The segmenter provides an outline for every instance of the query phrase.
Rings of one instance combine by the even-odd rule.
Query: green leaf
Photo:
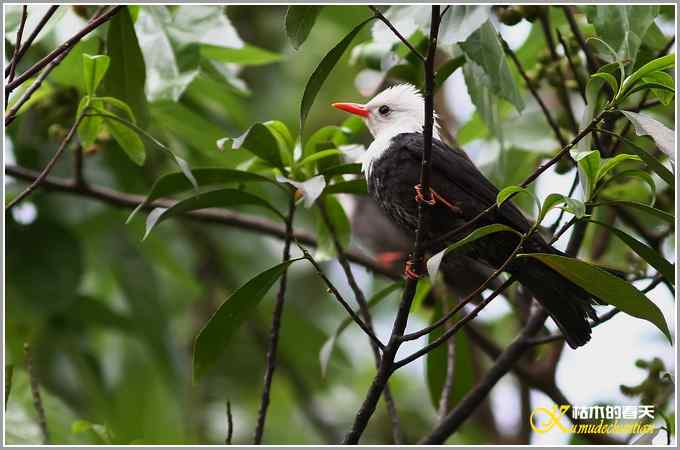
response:
[[[326,376],[328,367],[330,361],[338,339],[348,326],[356,322],[350,317],[346,317],[340,324],[334,333],[328,338],[319,351],[319,357],[321,369],[321,375],[323,379]],[[367,304],[369,309],[370,309],[377,305],[395,291],[403,288],[404,283],[400,281],[389,285],[376,293],[368,300]]]
[[[263,123],[274,135],[278,135],[283,141],[289,153],[292,153],[293,149],[295,145],[295,142],[287,126],[283,122],[276,120],[271,120]]]
[[[641,78],[644,83],[653,83],[665,86],[667,89],[652,88],[652,92],[657,99],[664,105],[669,105],[672,101],[674,97],[674,80],[672,76],[665,72],[661,71],[655,71]]]
[[[245,45],[239,48],[234,48],[205,44],[200,46],[200,55],[206,58],[226,63],[233,63],[241,65],[265,65],[279,62],[284,56],[252,45]]]
[[[629,149],[638,155],[646,164],[652,170],[670,186],[673,187],[675,182],[674,176],[664,165],[642,148],[629,139],[621,136],[620,138],[624,144],[628,145]]]
[[[541,223],[549,211],[559,204],[564,204],[564,210],[572,214],[579,219],[585,216],[586,210],[585,204],[578,200],[556,193],[552,193],[546,197],[540,210],[539,217],[537,223]]]
[[[349,246],[351,238],[351,227],[350,222],[342,206],[336,198],[332,196],[322,196],[319,200],[324,206],[334,230],[343,250]],[[334,258],[337,254],[333,239],[319,211],[315,207],[314,211],[316,219],[317,246],[314,258],[318,261],[325,261]]]
[[[520,186],[514,185],[503,188],[497,195],[496,201],[497,207],[501,207],[509,198],[517,193],[524,193],[530,196],[535,201],[540,211],[541,206],[539,201],[535,194],[529,190]]]
[[[449,397],[449,411],[458,404],[465,394],[473,387],[476,382],[474,371],[470,362],[473,358],[471,344],[463,328],[452,337],[454,341],[453,349],[454,353],[453,360],[453,380],[452,391],[448,393]],[[431,401],[434,408],[438,411],[440,406],[441,398],[446,381],[448,366],[448,345],[442,345],[427,354],[426,363],[426,378]],[[439,338],[447,326],[442,326],[428,334],[428,344]],[[442,306],[438,301],[431,319],[431,324],[443,317]],[[452,319],[452,324],[459,317],[457,313]]]
[[[663,315],[657,306],[627,281],[621,279],[598,267],[576,259],[552,254],[531,253],[517,256],[537,259],[589,293],[594,297],[603,302],[614,306],[632,316],[646,320],[655,325],[668,339],[672,345],[671,335]]]
[[[368,193],[366,180],[364,178],[358,179],[338,182],[333,184],[326,187],[324,194],[330,194],[345,193],[359,195],[367,195]]]
[[[197,186],[204,187],[218,185],[224,185],[236,183],[261,182],[267,182],[281,188],[281,185],[271,178],[249,172],[239,170],[222,168],[198,168],[191,171]],[[137,212],[143,207],[160,198],[167,197],[196,188],[196,186],[187,177],[184,172],[174,172],[162,176],[155,181],[145,200],[131,213],[126,222],[129,223]]]
[[[370,17],[356,26],[337,44],[329,51],[316,68],[306,84],[301,103],[300,110],[300,134],[302,135],[305,120],[317,95],[323,84],[354,38],[367,23],[375,19],[374,17]]]
[[[498,38],[497,33],[491,22],[487,21],[476,31],[469,36],[466,41],[461,43],[460,46],[468,57],[477,63],[484,71],[490,82],[490,87],[494,94],[507,100],[514,105],[517,110],[521,112],[524,107],[524,102],[507,63],[502,46]]]
[[[127,125],[109,117],[103,117],[102,119],[104,124],[119,145],[133,162],[139,166],[143,166],[146,156],[144,143],[138,135],[137,132],[127,126]]]
[[[616,97],[619,91],[619,86],[617,81],[615,77],[609,73],[605,72],[598,72],[592,75],[591,74],[591,79],[596,78],[600,78],[609,84],[612,91],[612,97]]]
[[[675,143],[675,135],[674,131],[668,128],[658,121],[647,115],[622,110],[621,112],[628,118],[633,125],[637,136],[648,135],[656,142],[659,149],[665,153],[670,159],[674,161]]]
[[[625,161],[641,161],[641,158],[635,155],[627,154],[619,154],[615,156],[610,158],[606,158],[602,160],[599,168],[595,177],[595,184],[599,183],[612,169],[621,163]]]
[[[325,126],[314,132],[307,140],[303,148],[303,151],[301,157],[306,158],[321,151],[335,149],[340,145],[344,143],[344,139],[338,140],[339,135],[344,138],[344,131],[342,127],[334,126]]]
[[[657,71],[662,71],[674,67],[675,63],[675,54],[669,54],[653,60],[649,62],[637,70],[623,81],[621,87],[621,94],[622,100],[626,96],[628,91],[633,87],[635,83],[643,77]]]
[[[588,21],[594,25],[598,35],[617,52],[617,59],[635,61],[644,36],[658,14],[658,6],[609,5],[585,6]]]
[[[275,167],[284,167],[276,138],[270,129],[262,123],[256,123],[250,127],[247,131],[237,138],[226,138],[218,140],[218,147],[222,148],[225,142],[231,141],[231,148],[235,150],[241,149],[245,149]]]
[[[465,63],[466,59],[464,55],[460,55],[447,61],[439,67],[437,68],[435,76],[435,87],[441,87],[444,83],[458,68],[462,67]]]
[[[286,33],[291,44],[296,50],[305,42],[313,27],[319,14],[324,7],[321,5],[306,5],[304,6],[289,6],[286,13],[285,20],[285,27]]]
[[[118,109],[126,114],[128,118],[132,123],[136,123],[136,119],[132,110],[126,103],[118,99],[111,97],[106,96],[104,97],[94,97],[93,100],[98,100],[106,104]]]
[[[227,343],[244,321],[248,319],[255,310],[258,304],[273,285],[278,280],[291,264],[300,259],[294,259],[277,265],[257,275],[235,291],[216,311],[201,330],[195,340],[193,351],[193,378],[194,382],[198,381],[223,353]]]
[[[480,121],[484,128],[480,127],[476,129],[477,133],[473,138],[479,138],[486,137],[489,131],[492,135],[500,140],[502,135],[499,108],[499,102],[493,94],[491,88],[492,83],[482,67],[472,60],[468,58],[463,68],[463,73],[468,92],[472,102],[476,108],[476,112],[482,120]]]
[[[500,232],[509,232],[521,237],[521,233],[506,225],[500,224],[493,224],[478,228],[469,234],[464,238],[450,245],[445,249],[428,259],[426,264],[428,273],[432,284],[434,284],[440,266],[443,259],[449,252],[461,250],[475,241],[488,235]]]
[[[336,149],[327,149],[311,154],[295,164],[298,167],[303,167],[306,165],[319,160],[330,157],[335,156],[343,155],[343,153]]]
[[[622,206],[627,207],[634,208],[656,217],[669,223],[673,224],[675,220],[673,215],[661,210],[651,207],[648,205],[643,203],[628,201],[606,200],[608,201],[600,201],[592,204],[592,206]]]
[[[94,144],[99,133],[103,125],[103,119],[99,116],[87,116],[82,119],[77,131],[81,144],[84,148],[88,148]],[[94,108],[103,108],[103,103],[100,101],[90,99],[88,96],[84,96],[79,103],[76,115],[78,117],[83,114],[86,107],[91,105]]]
[[[613,233],[627,245],[637,254],[659,272],[670,284],[674,284],[675,265],[671,263],[653,249],[647,245],[633,237],[623,231],[605,223],[591,219],[588,221],[606,228]]]
[[[97,88],[102,80],[108,69],[110,62],[109,56],[103,55],[97,55],[93,56],[85,53],[82,55],[83,59],[83,77],[87,95],[93,96]]]
[[[108,96],[118,99],[130,106],[138,122],[143,129],[148,125],[149,115],[145,92],[146,74],[146,65],[128,9],[124,9],[114,16],[108,27],[107,38],[107,53],[111,60],[111,64],[104,80],[103,89]]]
[[[225,208],[242,205],[253,205],[263,208],[272,212],[278,217],[283,220],[286,218],[274,207],[270,203],[258,196],[240,190],[228,188],[224,188],[198,194],[178,202],[169,208],[156,208],[147,217],[145,234],[143,239],[146,239],[155,226],[167,219],[181,214],[186,212],[209,208]]]
[[[606,193],[605,188],[613,181],[621,178],[630,177],[636,177],[641,179],[647,183],[650,188],[652,195],[652,197],[649,203],[650,207],[654,205],[656,197],[656,186],[654,180],[648,173],[641,170],[627,170],[622,172],[621,172],[614,175],[607,180],[601,183],[598,187],[593,197],[597,198],[598,193],[602,192]]]
[[[324,176],[329,179],[335,176],[347,174],[360,174],[362,170],[360,163],[347,163],[333,166],[319,172]]]
[[[488,5],[454,5],[449,6],[447,12],[441,17],[441,21],[438,39],[440,45],[446,46],[466,40],[475,31],[488,20],[491,14],[491,7]],[[427,33],[430,30],[422,30]]]
[[[572,156],[577,163],[579,177],[585,200],[590,199],[594,191],[598,172],[600,170],[601,160],[599,151],[595,150],[573,153]]]

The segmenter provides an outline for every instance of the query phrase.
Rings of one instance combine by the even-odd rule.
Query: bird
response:
[[[341,102],[333,103],[333,107],[362,118],[373,138],[361,159],[362,171],[366,179],[369,194],[392,221],[413,238],[417,227],[419,203],[426,202],[430,208],[430,220],[423,240],[428,254],[437,253],[465,236],[446,236],[497,202],[498,188],[479,171],[463,150],[451,147],[440,140],[439,125],[435,111],[431,158],[430,192],[423,192],[419,184],[420,172],[424,143],[423,129],[425,122],[424,98],[419,90],[411,84],[397,84],[382,91],[365,104]],[[597,319],[593,305],[600,302],[575,284],[535,258],[515,258],[503,269],[520,282],[544,308],[560,330],[569,346],[575,348],[585,345],[591,338],[591,326],[588,318]],[[497,268],[503,264],[519,243],[519,236],[510,232],[498,232],[479,239],[466,248],[465,256]],[[531,230],[532,224],[512,201],[507,201],[474,223],[474,229],[499,222],[523,234]],[[562,252],[551,246],[537,233],[532,233],[522,246],[522,253],[546,253],[565,256]],[[412,264],[407,263],[404,273],[409,279],[421,276],[414,272]],[[460,257],[458,253],[450,253],[444,259]]]

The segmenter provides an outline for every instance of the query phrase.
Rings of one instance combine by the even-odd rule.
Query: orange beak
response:
[[[344,103],[340,102],[338,103],[333,103],[332,106],[338,109],[363,117],[368,117],[369,113],[368,109],[363,105],[355,103]]]

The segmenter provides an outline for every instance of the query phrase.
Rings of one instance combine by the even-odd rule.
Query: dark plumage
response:
[[[431,208],[429,229],[425,241],[430,241],[452,230],[474,217],[496,201],[498,190],[469,160],[462,151],[448,147],[437,139],[433,139],[431,167],[431,186],[436,193],[460,209],[458,214],[439,201]],[[401,133],[393,137],[389,145],[373,160],[367,176],[369,192],[391,219],[409,233],[414,233],[417,223],[417,206],[414,187],[419,181],[423,144],[423,133]],[[507,268],[534,296],[542,304],[564,334],[569,345],[573,348],[583,345],[590,339],[591,329],[587,317],[595,317],[590,297],[587,293],[539,261],[531,258],[520,258],[513,261]],[[495,267],[500,267],[517,245],[518,237],[514,234],[501,232],[477,240],[465,254],[469,257],[481,260]],[[508,202],[494,213],[486,216],[474,226],[479,227],[494,223],[502,223],[524,233],[532,226],[516,206]],[[533,252],[561,254],[535,233],[525,244],[523,252]],[[471,232],[467,229],[462,236],[453,236],[446,241],[427,249],[431,253],[437,252]],[[456,253],[446,258],[457,258]]]

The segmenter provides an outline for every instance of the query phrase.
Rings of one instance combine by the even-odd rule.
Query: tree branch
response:
[[[24,5],[22,8],[22,14],[20,24],[16,35],[16,39],[15,46],[12,58],[9,69],[9,75],[8,82],[12,82],[15,76],[16,68],[19,59],[18,55],[22,44],[22,38],[24,29],[28,14],[28,7]],[[5,102],[5,107],[10,99],[6,95]]]
[[[374,411],[381,393],[386,385],[393,370],[394,359],[401,343],[400,337],[404,334],[411,306],[416,290],[417,280],[409,278],[404,289],[398,311],[393,325],[391,338],[384,350],[378,371],[360,408],[357,413],[351,429],[345,438],[344,444],[357,444]],[[425,61],[425,120],[423,132],[424,142],[420,176],[420,186],[425,193],[430,191],[430,171],[434,117],[433,101],[434,97],[434,58],[436,50],[440,19],[440,9],[439,5],[433,5],[428,51]],[[418,219],[412,260],[419,272],[424,252],[423,239],[429,223],[429,215],[425,205],[422,201],[418,207]]]
[[[22,45],[18,52],[16,59],[17,65],[26,52],[31,46],[33,42],[37,36],[52,16],[55,13],[59,6],[51,6],[42,18],[26,41]],[[10,67],[7,67],[4,74],[6,78],[10,73]]]
[[[281,276],[277,298],[273,314],[269,341],[266,358],[266,365],[263,390],[254,435],[254,444],[257,445],[261,444],[267,412],[270,400],[270,393],[276,362],[277,350],[281,325],[281,320],[283,312],[287,282],[288,269],[286,268]],[[294,191],[290,191],[289,208],[285,223],[286,229],[286,235],[284,241],[284,247],[283,251],[282,262],[286,262],[290,260],[290,249],[293,237],[293,225],[295,210],[295,198]]]
[[[421,62],[425,62],[425,57],[402,35],[399,32],[389,20],[375,7],[369,5],[368,7],[373,11],[374,15],[388,27],[393,33],[397,37],[398,37]]]
[[[579,45],[584,53],[585,54],[589,72],[594,74],[598,69],[598,65],[596,60],[585,40],[579,28],[573,13],[573,7],[568,5],[563,5],[562,8],[571,30]]]
[[[64,151],[67,145],[72,138],[81,122],[84,119],[82,115],[76,119],[76,120],[61,143],[58,149],[42,171],[27,188],[11,201],[7,205],[4,212],[8,211],[27,197],[42,183]]]
[[[226,407],[227,429],[227,434],[225,440],[225,444],[227,445],[231,445],[232,441],[233,431],[233,421],[231,409],[231,405],[229,400],[227,400]]]

